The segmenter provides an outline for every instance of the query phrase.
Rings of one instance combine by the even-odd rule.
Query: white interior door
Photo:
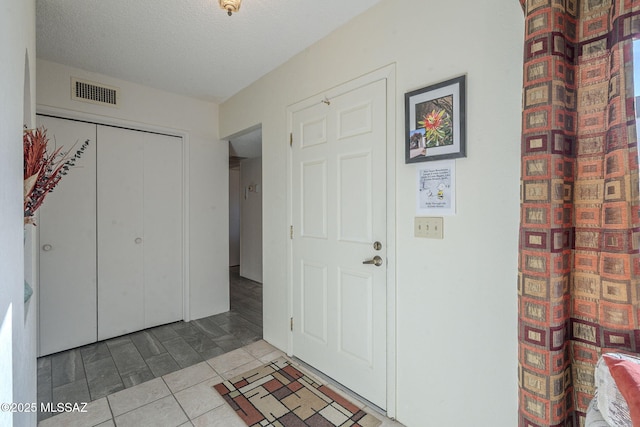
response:
[[[293,330],[293,354],[382,408],[386,408],[386,168],[386,80],[379,80],[330,99],[330,103],[316,103],[292,114],[292,208],[294,235],[292,242]],[[362,264],[379,256],[381,264]]]
[[[180,138],[104,126],[98,126],[98,336],[100,340],[182,319],[182,152]]]
[[[97,333],[96,304],[96,125],[43,116],[37,116],[37,125],[46,127],[48,138],[66,151],[76,144],[74,152],[86,139],[91,141],[77,164],[60,182],[54,191],[48,195],[40,209],[37,230],[39,234],[39,354],[44,355],[95,342]]]

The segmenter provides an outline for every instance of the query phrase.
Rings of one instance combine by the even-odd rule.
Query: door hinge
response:
[[[293,332],[294,324],[294,320],[292,316],[290,319],[290,331]]]
[[[291,132],[290,134],[290,147],[292,147],[293,140],[293,136]]]
[[[290,227],[290,239],[293,239],[294,233],[294,228],[292,224]]]

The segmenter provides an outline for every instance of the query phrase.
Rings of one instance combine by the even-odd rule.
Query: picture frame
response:
[[[466,157],[466,74],[410,92],[405,94],[405,131],[406,135],[405,148],[406,154],[405,163],[412,163]]]

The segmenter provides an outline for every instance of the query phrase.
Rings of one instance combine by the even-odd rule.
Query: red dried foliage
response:
[[[37,129],[25,129],[23,135],[24,165],[25,192],[24,197],[24,211],[25,223],[30,223],[34,214],[44,201],[46,195],[54,189],[68,168],[66,155],[61,152],[62,147],[57,148],[51,153],[48,152],[47,146],[49,141],[46,135],[46,130],[42,127]],[[33,176],[37,176],[32,186],[26,184],[27,180]]]

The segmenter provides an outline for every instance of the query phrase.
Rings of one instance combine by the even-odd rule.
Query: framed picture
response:
[[[410,163],[466,157],[465,110],[466,76],[461,76],[420,89],[405,94],[406,163]]]

